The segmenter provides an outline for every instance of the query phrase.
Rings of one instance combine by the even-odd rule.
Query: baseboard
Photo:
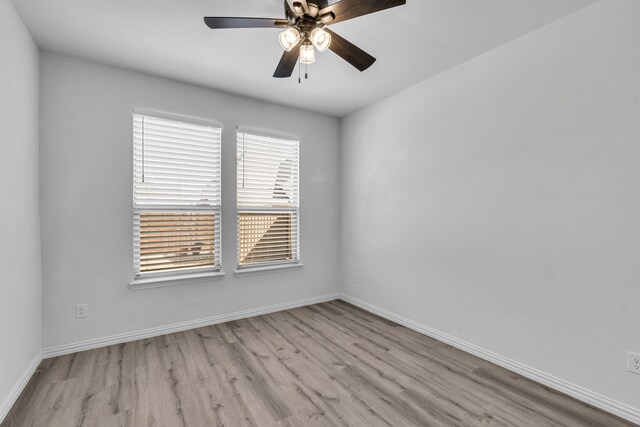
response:
[[[67,344],[49,347],[43,349],[42,354],[43,358],[48,358],[103,347],[168,334],[221,323],[290,309],[334,300],[339,298],[339,293],[315,297],[246,310],[178,323],[147,329]]]
[[[564,380],[487,350],[406,318],[348,295],[342,294],[339,299],[423,334],[445,343],[528,378],[581,401],[640,425],[640,410],[606,397]]]
[[[39,352],[30,363],[8,395],[0,404],[0,424],[2,423],[16,401],[26,386],[42,360],[42,356]]]

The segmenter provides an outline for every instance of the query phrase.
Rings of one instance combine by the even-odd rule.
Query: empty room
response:
[[[0,0],[0,393],[0,427],[469,426],[640,426],[640,0]]]

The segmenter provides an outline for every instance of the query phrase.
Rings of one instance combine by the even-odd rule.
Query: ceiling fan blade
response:
[[[332,24],[372,13],[406,4],[406,0],[342,0],[320,10],[318,15],[321,16],[332,12],[335,18],[329,23]]]
[[[212,29],[244,28],[282,28],[287,27],[288,23],[285,19],[259,18],[235,17],[205,17],[204,21],[207,26]]]
[[[282,56],[274,73],[273,77],[278,78],[287,78],[291,76],[298,60],[299,56],[300,48],[300,43],[290,51],[285,51]]]
[[[329,47],[332,51],[351,64],[361,72],[369,68],[376,60],[375,58],[329,29],[325,28],[324,30],[331,35],[331,43]]]

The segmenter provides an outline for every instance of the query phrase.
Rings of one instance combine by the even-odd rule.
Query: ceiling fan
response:
[[[368,69],[376,60],[375,58],[329,29],[326,26],[368,14],[406,4],[406,0],[342,0],[330,5],[328,0],[313,0],[308,2],[304,0],[285,0],[284,6],[286,19],[234,17],[204,17],[205,24],[212,29],[245,28],[279,28],[285,30],[279,34],[279,42],[285,51],[278,64],[273,77],[280,78],[290,77],[298,61],[302,64],[310,64],[315,62],[315,48],[322,52],[330,49],[360,71]]]

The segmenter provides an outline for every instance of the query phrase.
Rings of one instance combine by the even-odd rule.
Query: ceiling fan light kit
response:
[[[290,27],[279,35],[279,41],[282,47],[286,51],[290,51],[300,42],[301,38],[300,32],[294,27]]]
[[[315,53],[314,48],[312,44],[303,44],[300,49],[300,63],[303,64],[311,64],[315,63]]]
[[[284,51],[274,74],[276,78],[286,78],[291,76],[298,60],[302,64],[311,64],[315,62],[315,48],[321,53],[329,49],[362,72],[370,67],[377,59],[325,27],[326,26],[368,14],[406,4],[406,0],[342,0],[329,5],[327,0],[317,0],[313,3],[302,0],[285,0],[284,6],[286,19],[225,17],[204,17],[205,24],[212,29],[243,28],[284,28],[285,30],[279,34],[278,39]]]
[[[317,27],[312,30],[310,35],[310,39],[314,46],[321,52],[326,51],[329,47],[331,43],[331,35],[323,30],[322,28]]]

